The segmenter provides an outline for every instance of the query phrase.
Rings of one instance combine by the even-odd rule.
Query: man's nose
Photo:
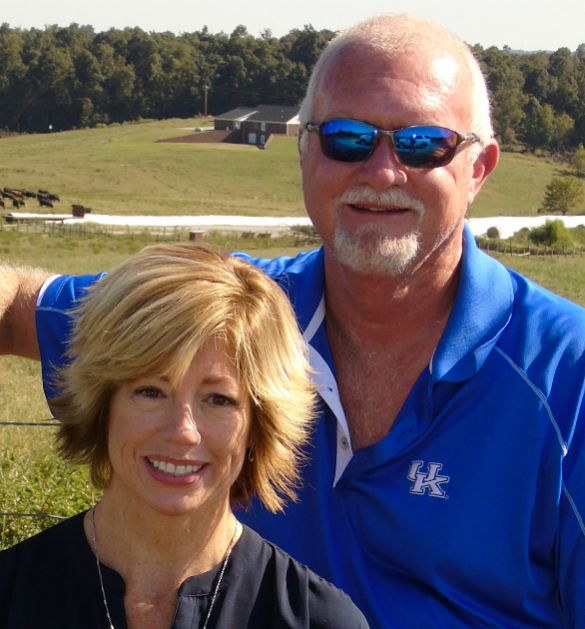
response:
[[[383,135],[378,141],[369,159],[361,165],[360,174],[363,182],[368,184],[377,190],[382,190],[392,186],[400,186],[405,184],[407,180],[406,168],[401,164],[396,155],[391,138],[389,136]]]

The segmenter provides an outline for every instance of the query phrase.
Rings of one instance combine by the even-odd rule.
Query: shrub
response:
[[[585,150],[581,144],[570,161],[570,165],[577,176],[585,175]]]
[[[529,238],[532,242],[538,245],[543,245],[550,246],[554,245],[561,246],[571,246],[572,242],[569,233],[562,220],[559,219],[555,220],[547,220],[544,225],[535,228],[530,231]]]
[[[545,195],[542,207],[538,211],[543,213],[560,212],[564,215],[570,211],[578,209],[582,205],[585,198],[585,190],[582,183],[574,177],[567,177],[565,178],[553,178],[550,183],[546,186]]]

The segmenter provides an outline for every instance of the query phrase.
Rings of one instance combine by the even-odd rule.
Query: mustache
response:
[[[421,201],[411,196],[402,190],[392,188],[378,192],[369,186],[358,186],[347,190],[334,199],[334,203],[338,206],[345,204],[350,205],[393,205],[403,208],[412,209],[422,216],[425,211],[425,206]]]

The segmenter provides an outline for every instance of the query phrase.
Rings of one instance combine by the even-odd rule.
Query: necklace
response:
[[[239,530],[239,522],[236,520],[234,533],[229,545],[215,586],[210,604],[202,629],[206,629],[214,606],[221,583],[230,557],[235,544],[237,535]],[[104,606],[109,625],[109,629],[114,629],[110,614],[106,596],[100,564],[95,529],[95,506],[92,510],[91,525],[93,538],[94,550]]]

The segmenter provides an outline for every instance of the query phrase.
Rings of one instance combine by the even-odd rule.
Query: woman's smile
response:
[[[152,458],[147,456],[145,460],[148,470],[154,479],[160,482],[171,485],[188,485],[193,484],[199,481],[207,464],[203,463],[175,463],[156,458]]]

